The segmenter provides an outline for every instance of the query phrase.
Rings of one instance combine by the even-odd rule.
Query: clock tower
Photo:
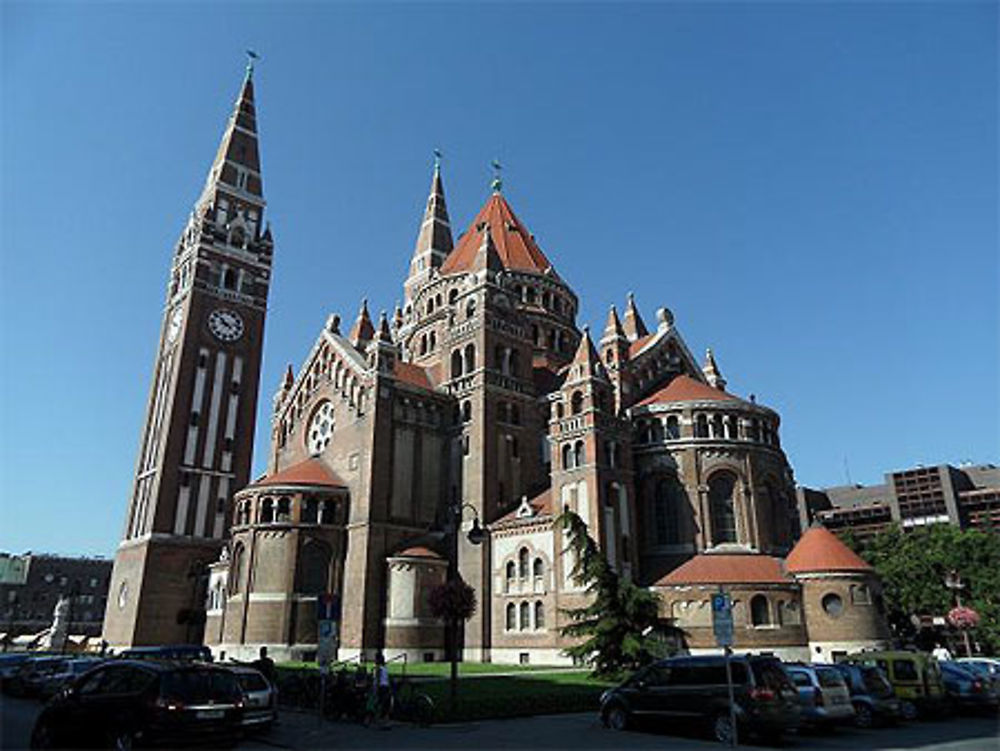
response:
[[[266,305],[270,281],[273,244],[270,230],[263,222],[264,207],[251,63],[202,192],[174,250],[147,409],[121,543],[116,553],[102,636],[112,646],[202,642],[207,565],[216,560],[230,529],[230,495],[249,484]]]

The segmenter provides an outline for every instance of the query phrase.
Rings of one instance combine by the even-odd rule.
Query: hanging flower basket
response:
[[[966,630],[974,628],[978,626],[980,619],[979,614],[971,608],[964,606],[957,606],[949,611],[947,615],[947,620],[952,626],[961,630]]]

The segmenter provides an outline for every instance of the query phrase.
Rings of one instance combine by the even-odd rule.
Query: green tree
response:
[[[659,616],[659,598],[654,592],[638,586],[615,571],[588,532],[587,527],[580,517],[571,511],[564,511],[558,520],[567,533],[568,547],[576,556],[572,574],[574,582],[584,587],[589,596],[589,605],[564,610],[571,622],[560,630],[563,635],[584,638],[579,643],[564,650],[568,655],[581,662],[590,665],[595,676],[612,677],[633,670],[666,654],[673,644],[682,640],[683,632],[664,623]]]
[[[912,632],[911,615],[943,616],[955,605],[955,595],[943,582],[950,571],[958,572],[964,586],[961,592],[962,602],[980,613],[980,625],[972,634],[984,649],[993,654],[1000,652],[1000,533],[975,529],[963,530],[951,524],[937,524],[905,531],[895,525],[866,542],[858,544],[856,550],[871,564],[882,579],[888,618],[898,634],[905,635]]]

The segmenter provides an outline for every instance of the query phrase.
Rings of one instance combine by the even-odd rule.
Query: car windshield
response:
[[[862,668],[864,685],[867,690],[872,696],[879,697],[886,697],[892,695],[892,688],[882,672],[876,668],[870,667]]]
[[[269,685],[262,675],[254,673],[239,673],[238,680],[240,685],[244,691],[263,691],[268,689]]]
[[[838,670],[831,668],[817,668],[816,672],[818,677],[820,686],[826,688],[845,687],[846,685],[842,676]]]
[[[751,665],[756,684],[761,687],[769,688],[773,690],[779,690],[785,688],[792,688],[789,678],[785,672],[781,667],[779,662],[775,660],[753,660]]]
[[[163,676],[163,695],[188,703],[228,702],[238,699],[241,694],[235,676],[227,671],[217,670],[177,670]]]
[[[918,679],[917,669],[913,661],[906,659],[895,659],[893,662],[893,669],[897,680],[906,681],[914,681]]]

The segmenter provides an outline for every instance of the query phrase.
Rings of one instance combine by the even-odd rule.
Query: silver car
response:
[[[828,727],[836,724],[853,722],[855,715],[849,689],[841,672],[832,666],[799,664],[785,664],[786,670],[798,690],[802,714],[802,724],[814,727]]]
[[[245,730],[269,730],[277,720],[278,716],[277,690],[260,671],[248,666],[239,665],[237,666],[228,666],[236,676],[245,698],[244,713],[242,723]]]

